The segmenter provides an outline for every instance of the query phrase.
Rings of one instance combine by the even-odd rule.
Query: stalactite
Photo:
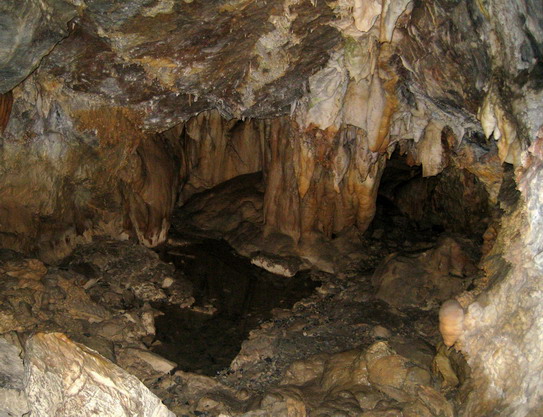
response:
[[[281,233],[291,237],[298,243],[301,236],[300,200],[297,181],[292,162],[294,148],[291,142],[291,130],[290,123],[284,118],[271,120],[269,134],[269,155],[268,162],[265,167],[266,187],[264,199],[264,216],[265,222],[264,233],[267,237],[273,233]]]
[[[158,136],[143,139],[134,153],[130,156],[128,164],[123,168],[121,190],[125,204],[125,209],[139,241],[150,247],[154,247],[162,243],[166,240],[170,224],[170,219],[176,200],[178,188],[178,175],[179,169],[175,160],[172,156],[171,147],[165,138]]]
[[[317,128],[301,131],[296,123],[291,122],[290,129],[286,130],[281,137],[276,135],[270,138],[271,162],[266,168],[266,191],[265,204],[267,233],[280,232],[288,235],[296,239],[311,239],[319,233],[329,237],[355,224],[362,232],[368,227],[375,213],[375,203],[379,181],[387,154],[370,151],[365,131],[352,126],[344,126],[337,131],[328,129],[323,131]]]
[[[181,140],[181,158],[184,162],[184,166],[181,181],[184,185],[180,198],[180,203],[184,202],[193,194],[212,187],[239,175],[261,171],[266,146],[263,129],[264,120],[248,120],[244,122],[235,119],[225,120],[218,111],[214,110],[209,112],[203,112],[188,121],[185,126],[185,133]]]

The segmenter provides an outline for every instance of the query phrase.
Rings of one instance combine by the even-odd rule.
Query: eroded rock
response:
[[[393,255],[378,268],[373,276],[372,281],[377,290],[376,296],[395,306],[423,306],[427,307],[450,298],[454,295],[461,293],[469,283],[469,278],[475,274],[476,270],[472,260],[463,250],[459,243],[451,238],[444,238],[439,242],[437,248],[409,256],[401,255]]]
[[[22,351],[1,336],[0,338],[0,408],[0,413],[7,416],[21,416],[29,412],[30,410],[26,395],[24,391],[24,370],[23,361],[20,355]]]
[[[28,398],[31,411],[41,416],[68,416],[76,413],[83,416],[90,416],[98,414],[105,416],[174,416],[141,382],[97,353],[81,345],[77,345],[64,335],[59,333],[38,333],[29,339],[26,345],[25,378],[25,392]]]

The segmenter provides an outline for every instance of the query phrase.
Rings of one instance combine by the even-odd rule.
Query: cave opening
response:
[[[227,124],[225,129],[216,128],[211,135],[204,124],[199,126],[198,141],[194,139],[196,128],[189,120],[190,129],[172,129],[184,150],[180,199],[173,213],[168,243],[159,250],[162,260],[175,264],[177,273],[191,281],[196,302],[189,308],[180,309],[166,303],[154,305],[163,314],[156,319],[157,332],[153,351],[177,363],[180,369],[212,376],[226,372],[251,330],[277,315],[280,309],[290,309],[297,300],[309,299],[316,287],[329,285],[333,272],[358,281],[359,290],[364,287],[367,316],[383,327],[398,326],[399,318],[389,312],[382,301],[418,318],[412,323],[435,321],[435,308],[442,302],[470,288],[480,272],[477,267],[482,254],[483,236],[496,215],[485,187],[473,173],[451,164],[436,175],[423,177],[423,168],[396,149],[387,160],[379,184],[374,218],[364,233],[352,228],[321,237],[319,242],[357,238],[358,246],[339,245],[338,255],[352,260],[335,271],[322,271],[318,259],[323,254],[293,250],[289,236],[279,238],[290,250],[277,253],[275,241],[266,242],[263,232],[266,177],[260,171],[235,176],[244,167],[249,171],[259,168],[265,159],[267,143],[263,144],[251,126],[268,122],[215,121],[214,125]],[[253,146],[245,142],[257,143],[262,153],[253,155],[241,152],[236,146]],[[212,151],[220,160],[201,160],[201,148]],[[360,340],[335,347],[340,350],[365,344]],[[435,344],[435,331],[425,342]],[[317,251],[330,251],[331,246],[322,245]],[[243,131],[244,142],[234,140]],[[286,276],[272,275],[279,268]],[[234,249],[222,238],[233,243]]]
[[[420,236],[437,237],[443,233],[460,235],[473,241],[475,245],[482,245],[484,234],[492,221],[499,215],[497,207],[490,202],[488,191],[477,177],[464,168],[451,165],[435,176],[423,177],[422,166],[407,163],[408,157],[396,150],[388,161],[383,173],[378,192],[376,216],[369,230],[385,227],[388,219],[390,224],[399,223],[394,227],[389,227],[391,233],[395,229],[404,235],[403,239],[416,238],[415,232]],[[397,240],[398,245],[403,240]],[[401,226],[403,220],[405,226]]]

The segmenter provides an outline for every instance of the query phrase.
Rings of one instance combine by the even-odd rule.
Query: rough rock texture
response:
[[[433,304],[442,302],[461,292],[468,287],[477,271],[474,263],[464,251],[459,243],[450,237],[439,240],[437,247],[419,254],[403,255],[393,254],[377,268],[372,278],[372,282],[376,289],[376,296],[389,304],[397,307],[404,306],[427,308]]]
[[[6,416],[21,416],[30,411],[29,408],[27,398],[24,392],[24,382],[23,384],[24,372],[23,361],[20,356],[21,350],[12,344],[5,337],[0,338],[0,364],[1,368],[0,375],[0,414]]]
[[[435,343],[438,337],[434,313],[417,312],[416,320],[403,313],[372,297],[371,276],[359,274],[359,269],[369,269],[383,250],[378,239],[365,243],[375,254],[366,257],[364,265],[341,277],[315,272],[315,278],[323,281],[318,293],[296,304],[292,311],[280,308],[273,311],[273,319],[254,330],[233,364],[216,379],[180,371],[171,372],[177,366],[147,349],[153,341],[155,310],[147,303],[155,301],[173,303],[178,302],[184,280],[147,248],[128,242],[101,241],[80,247],[58,267],[47,267],[40,262],[6,250],[1,252],[3,282],[9,285],[2,292],[2,313],[5,319],[14,311],[8,305],[20,307],[21,317],[12,314],[19,337],[24,339],[28,330],[64,330],[72,334],[79,344],[74,343],[58,333],[39,333],[26,342],[25,361],[28,375],[26,390],[32,409],[40,415],[69,415],[72,405],[91,388],[96,394],[89,407],[110,393],[115,398],[116,387],[130,395],[140,392],[142,385],[127,383],[113,363],[134,374],[166,402],[171,410],[180,416],[208,415],[253,416],[280,415],[287,410],[305,410],[306,415],[332,415],[336,413],[355,417],[363,413],[417,413],[430,416],[449,415],[452,404],[446,400],[438,379],[431,372],[433,349],[428,342]],[[101,415],[124,415],[106,400],[110,411],[100,411]],[[47,394],[37,391],[44,377],[49,381]],[[442,375],[448,361],[440,361]],[[78,365],[71,367],[70,358],[75,358]],[[10,341],[19,340],[12,331]],[[104,371],[109,375],[104,388]],[[27,306],[21,298],[33,304]]]
[[[78,248],[74,254],[59,267],[47,267],[41,262],[4,249],[0,253],[0,275],[2,284],[0,302],[1,334],[14,345],[3,351],[15,367],[19,355],[27,360],[29,356],[18,343],[26,338],[29,333],[54,331],[69,335],[71,339],[87,346],[113,362],[126,367],[144,381],[153,381],[164,376],[176,365],[151,353],[149,347],[155,336],[155,316],[161,312],[152,308],[150,302],[167,302],[175,306],[190,306],[194,301],[191,287],[181,276],[175,275],[173,266],[159,261],[157,254],[144,247],[127,242],[109,241],[100,241],[90,245]],[[3,368],[5,384],[0,392],[7,400],[1,404],[19,416],[23,416],[26,399],[22,393],[22,378],[18,383],[15,375],[7,365]],[[38,391],[38,386],[32,395],[55,404],[56,399]],[[51,354],[51,360],[64,361],[63,350]],[[42,411],[37,415],[50,416],[60,415],[61,411]],[[29,402],[31,407],[39,407],[34,396]],[[62,392],[57,392],[59,396],[72,395],[58,387]],[[7,344],[0,338],[3,346]],[[138,389],[133,383],[131,388]]]
[[[496,243],[484,264],[489,281],[481,283],[483,292],[473,304],[469,305],[464,323],[465,330],[460,339],[460,348],[467,353],[469,363],[473,371],[473,384],[481,386],[477,394],[469,394],[461,415],[535,416],[541,413],[541,402],[543,398],[541,372],[543,365],[540,346],[542,330],[540,291],[543,266],[541,260],[543,223],[541,194],[539,185],[543,178],[543,155],[541,151],[542,138],[538,137],[530,149],[524,169],[519,169],[516,177],[523,197],[516,206],[509,209]]]
[[[468,185],[452,193],[459,198],[498,206],[463,227],[483,233],[486,275],[459,300],[467,310],[465,333],[457,343],[469,357],[477,392],[468,397],[463,413],[472,416],[541,414],[539,334],[539,321],[540,229],[540,171],[543,100],[543,11],[538,0],[389,1],[325,0],[213,1],[129,0],[121,3],[98,0],[7,0],[0,7],[0,245],[36,255],[48,262],[56,262],[76,246],[101,235],[117,238],[134,237],[149,247],[165,242],[174,202],[240,173],[264,172],[262,216],[249,200],[245,210],[264,223],[264,238],[276,239],[274,247],[299,249],[313,263],[339,235],[350,237],[367,229],[375,215],[377,191],[387,158],[396,150],[412,165],[421,166],[422,177],[448,176],[455,167],[452,183]],[[21,297],[21,314],[13,315],[15,307],[6,302],[2,323],[4,331],[33,326],[42,319],[37,312],[45,305],[66,302],[79,319],[106,320],[102,310],[88,312],[75,302],[86,297],[59,274],[58,285],[47,279],[48,269],[34,261],[14,258],[6,271],[2,297]],[[508,171],[501,164],[513,164],[521,193],[519,206],[509,195]],[[453,205],[432,207],[453,214],[447,226],[477,213]],[[255,228],[244,224],[237,237],[252,236]],[[335,258],[330,256],[322,269],[333,271]],[[23,269],[31,271],[27,276],[12,275]],[[488,194],[488,203],[479,191],[483,186]],[[45,301],[35,295],[49,293]]]
[[[32,413],[41,416],[71,416],[75,414],[83,416],[114,416],[171,417],[175,416],[141,382],[94,351],[73,342],[62,333],[37,333],[26,342],[25,389]]]
[[[68,34],[68,22],[77,15],[77,1],[54,0],[45,2],[31,0],[22,2],[10,1],[1,2],[0,8],[0,94],[8,92],[28,76],[37,67],[44,56],[51,52],[55,45]]]
[[[184,125],[180,125],[169,130],[166,134],[180,140],[182,148],[180,158],[182,162],[181,171],[181,179],[182,187],[178,203],[183,204],[192,194],[212,188],[219,184],[238,176],[262,171],[268,153],[266,132],[270,124],[267,120],[249,119],[245,122],[235,119],[228,120],[223,118],[217,110],[203,112],[191,119]]]
[[[36,107],[34,91],[20,91],[14,106],[10,127],[24,135],[15,141],[6,141],[2,149],[2,183],[0,190],[2,201],[0,212],[2,246],[24,251],[37,251],[44,260],[55,261],[67,255],[77,243],[88,243],[95,234],[121,238],[136,235],[142,243],[152,247],[164,241],[169,227],[169,218],[177,195],[178,165],[171,157],[171,143],[157,135],[147,136],[137,129],[137,115],[120,107],[107,107],[75,112],[75,119],[66,119],[69,108],[41,100]],[[28,141],[28,151],[24,155],[20,153],[20,146]],[[79,126],[80,132],[73,130],[73,124]],[[19,175],[22,170],[26,176]]]
[[[273,233],[265,234],[264,213],[265,196],[262,189],[261,176],[257,174],[237,177],[190,199],[174,217],[172,221],[176,229],[181,230],[194,226],[217,238],[221,237],[227,240],[238,252],[255,260],[256,264],[263,264],[259,259],[279,256],[283,262],[292,265],[292,272],[314,266],[321,270],[331,272],[344,270],[362,260],[365,256],[364,251],[365,241],[355,227],[346,228],[332,240],[326,239],[323,234],[311,233],[309,241],[297,241],[292,237],[299,229],[283,229],[284,233]],[[288,216],[278,213],[279,220]]]
[[[346,417],[380,415],[405,415],[406,411],[416,407],[420,415],[453,417],[453,409],[444,397],[430,386],[430,374],[425,366],[398,354],[388,346],[387,342],[378,342],[363,350],[353,350],[331,355],[318,355],[294,362],[289,368],[279,387],[269,392],[262,398],[258,409],[243,414],[244,417],[252,417],[268,415],[304,416],[308,415],[323,416],[341,415]]]
[[[444,147],[457,147],[466,132],[481,130],[475,117],[489,70],[484,49],[477,46],[485,33],[477,34],[480,11],[465,5],[401,3],[366,6],[345,1],[329,4],[323,1],[218,2],[206,3],[132,0],[121,7],[91,0],[76,3],[78,17],[70,23],[70,35],[52,50],[37,71],[14,91],[14,109],[4,135],[3,159],[4,173],[0,227],[2,245],[25,251],[36,250],[51,262],[66,254],[76,242],[87,242],[95,235],[124,236],[132,234],[149,247],[164,242],[172,205],[181,191],[181,202],[195,192],[240,174],[263,170],[265,175],[265,234],[284,233],[296,241],[313,242],[316,233],[330,236],[355,224],[362,232],[372,221],[379,181],[386,157],[400,141],[415,163],[422,164],[424,176],[437,174],[449,164],[442,154]],[[246,122],[228,119],[291,114],[291,118]],[[432,37],[432,50],[423,60],[413,61],[426,49],[428,35]],[[5,19],[16,18],[17,12],[9,1]],[[210,115],[203,114],[183,125],[194,114],[216,108]],[[25,180],[14,178],[20,169],[30,173]],[[28,146],[25,159],[19,156],[18,148]],[[26,50],[24,45],[12,44],[13,51]],[[449,25],[442,24],[451,14],[455,17]],[[445,50],[446,65],[438,65]],[[49,12],[47,1],[38,5]],[[465,64],[480,61],[480,68]],[[164,135],[157,134],[179,125]]]

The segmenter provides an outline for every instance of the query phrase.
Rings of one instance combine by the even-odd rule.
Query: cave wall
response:
[[[516,170],[515,177],[522,197],[513,205],[503,204],[507,214],[503,216],[496,243],[482,262],[485,275],[474,293],[466,293],[460,298],[468,307],[464,324],[465,330],[459,345],[465,354],[472,369],[473,380],[470,386],[474,391],[468,394],[464,400],[462,416],[482,415],[499,416],[536,416],[542,413],[543,396],[541,336],[543,332],[543,323],[541,319],[541,275],[543,266],[541,259],[543,245],[541,234],[543,230],[542,201],[540,186],[543,176],[543,163],[541,150],[542,138],[540,133],[531,148],[523,167]],[[515,201],[515,197],[503,196],[505,201]]]
[[[169,219],[177,195],[179,163],[172,156],[173,145],[160,135],[142,133],[138,114],[117,106],[106,106],[76,110],[76,104],[65,97],[54,97],[58,84],[38,86],[32,78],[14,92],[15,100],[9,126],[4,133],[2,152],[1,212],[0,217],[2,246],[25,252],[37,252],[43,259],[52,262],[67,255],[76,244],[90,241],[95,234],[127,239],[132,232],[143,243],[151,247],[165,240]]]
[[[266,186],[265,201],[266,234],[283,233],[298,241],[320,232],[327,237],[353,224],[365,231],[373,216],[377,189],[386,158],[400,141],[406,141],[414,162],[423,166],[424,176],[436,175],[446,167],[441,140],[444,128],[451,132],[451,146],[459,146],[465,133],[481,129],[475,113],[485,98],[484,87],[490,76],[486,49],[477,46],[484,34],[479,25],[482,13],[463,4],[414,2],[376,3],[367,8],[359,2],[341,1],[328,6],[325,1],[213,2],[202,5],[184,2],[131,1],[120,7],[95,0],[83,2],[63,2],[66,37],[46,57],[42,50],[27,49],[35,61],[42,59],[40,67],[14,90],[13,119],[4,132],[4,157],[12,158],[6,150],[24,142],[41,155],[40,166],[69,166],[68,160],[90,160],[73,186],[75,167],[65,172],[49,171],[49,185],[41,185],[46,176],[35,181],[48,191],[16,202],[5,199],[3,239],[8,247],[35,250],[43,236],[52,248],[69,240],[57,258],[85,234],[134,235],[151,247],[165,240],[171,203],[178,196],[181,203],[197,192],[240,174],[264,170]],[[70,152],[38,143],[54,142],[55,134]],[[25,221],[7,222],[20,204]],[[17,22],[16,6],[6,7],[6,20]],[[1,91],[7,91],[20,80],[15,76]],[[421,58],[430,35],[432,50]],[[29,187],[9,181],[8,189]],[[25,43],[14,43],[13,49],[26,49]],[[482,62],[477,69],[461,63]]]
[[[328,236],[353,223],[363,232],[373,217],[375,197],[386,158],[397,148],[411,163],[422,166],[423,177],[438,175],[451,164],[474,174],[487,190],[490,202],[499,206],[504,162],[514,165],[521,196],[517,208],[502,207],[505,213],[498,230],[497,242],[484,260],[486,277],[475,291],[460,297],[467,312],[464,334],[459,345],[473,369],[477,390],[465,400],[463,416],[540,414],[541,397],[541,293],[538,282],[543,267],[538,256],[543,251],[540,191],[543,96],[543,11],[537,0],[383,1],[340,0],[330,4],[322,0],[206,1],[129,0],[123,3],[98,0],[28,0],[24,2],[9,0],[0,4],[0,130],[2,139],[0,189],[0,246],[34,253],[51,262],[69,253],[74,245],[104,234],[118,238],[134,236],[150,247],[165,241],[170,215],[179,193],[183,202],[192,194],[240,173],[263,170],[266,187],[264,209],[267,234],[283,233],[300,242],[318,232]]]

